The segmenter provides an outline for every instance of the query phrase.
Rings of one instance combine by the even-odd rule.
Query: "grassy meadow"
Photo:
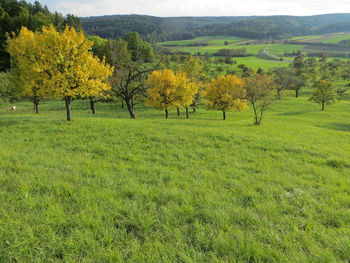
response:
[[[199,37],[189,40],[177,41],[159,42],[157,45],[169,48],[171,50],[174,52],[178,51],[187,52],[194,54],[200,53],[203,54],[207,53],[212,54],[216,52],[221,49],[236,49],[245,48],[247,54],[252,54],[257,55],[264,49],[272,53],[277,54],[282,57],[285,52],[294,52],[299,50],[303,46],[292,44],[280,44],[264,43],[264,41],[257,41],[241,38],[236,37],[214,36],[209,36],[207,37]],[[205,46],[200,46],[199,45],[204,43],[208,44]],[[199,44],[196,46],[190,46],[195,44]],[[224,44],[227,42],[227,45]]]
[[[317,43],[332,44],[336,44],[343,40],[345,40],[350,39],[350,32],[338,32],[340,33],[335,33],[319,35],[305,36],[296,37],[292,38],[293,41],[297,41],[303,43]]]
[[[319,105],[309,102],[310,90],[304,90],[297,100],[291,92],[285,92],[282,100],[276,102],[266,115],[263,125],[254,127],[252,109],[242,113],[228,112],[226,121],[221,120],[221,112],[199,109],[186,120],[183,115],[177,117],[174,110],[170,112],[170,119],[166,120],[163,112],[141,105],[136,108],[137,120],[128,119],[128,114],[120,105],[103,103],[96,105],[97,115],[91,116],[87,102],[73,101],[72,122],[65,122],[64,101],[49,101],[40,106],[41,113],[37,115],[32,112],[32,104],[25,102],[17,103],[18,111],[10,113],[2,104],[0,117],[0,262],[348,262],[350,258],[350,123],[350,96],[321,112]]]

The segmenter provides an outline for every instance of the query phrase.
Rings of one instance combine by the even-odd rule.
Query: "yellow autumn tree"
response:
[[[74,28],[67,26],[61,34],[57,32],[53,26],[48,27],[43,27],[42,32],[37,32],[33,33],[23,27],[17,37],[13,36],[8,38],[8,50],[11,56],[15,58],[18,64],[27,63],[27,65],[21,65],[25,72],[24,74],[30,74],[30,72],[37,72],[41,85],[50,96],[56,98],[62,98],[66,101],[67,120],[71,121],[71,105],[72,99],[79,97],[86,98],[103,94],[111,88],[108,80],[112,73],[112,68],[104,62],[93,56],[91,49],[93,43],[86,38],[82,32],[76,32]],[[15,46],[20,42],[23,47],[30,47],[34,44],[33,51],[33,56],[29,59],[25,59],[27,53],[21,53]],[[31,61],[35,63],[29,63]]]
[[[198,88],[197,82],[193,79],[188,78],[186,73],[184,72],[180,72],[175,75],[176,83],[177,97],[176,106],[179,108],[185,107],[186,111],[186,118],[188,119],[189,117],[188,108],[192,103],[194,100],[194,96],[197,94]]]
[[[101,100],[105,99],[110,97],[111,86],[107,80],[106,76],[111,76],[112,72],[111,67],[106,64],[105,59],[101,61],[98,57],[94,56],[90,56],[90,64],[89,85],[96,88],[91,90],[87,96],[90,100],[90,106],[93,114],[95,114],[95,105],[94,103],[100,99]]]
[[[214,110],[221,110],[223,113],[223,119],[226,120],[226,111],[244,111],[248,108],[246,100],[246,91],[243,86],[244,85],[243,81],[239,78],[233,75],[226,75],[228,76],[223,76],[217,79],[213,79],[207,89],[204,93],[204,96],[207,102],[206,103],[207,109]]]
[[[165,109],[165,117],[168,118],[168,110],[178,106],[179,104],[179,98],[177,80],[175,73],[171,70],[166,69],[162,71],[153,71],[151,75],[150,74],[147,80],[147,84],[151,87],[148,90],[148,99],[145,103],[158,109]]]
[[[22,88],[20,96],[27,98],[34,103],[34,109],[37,114],[39,111],[39,104],[42,99],[50,97],[50,94],[44,81],[48,76],[46,71],[39,64],[42,54],[40,50],[40,42],[38,42],[38,33],[34,33],[23,27],[21,33],[17,38],[8,38],[7,42],[8,46],[7,50],[11,55],[13,59],[13,71],[22,86]]]

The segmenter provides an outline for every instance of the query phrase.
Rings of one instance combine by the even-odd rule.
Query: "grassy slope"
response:
[[[317,35],[307,36],[295,37],[291,39],[293,40],[297,40],[302,43],[302,42],[311,43],[319,43],[332,44],[336,44],[341,41],[350,38],[350,33],[348,32],[341,32],[337,33],[327,34]]]
[[[258,54],[260,50],[266,49],[274,53],[281,55],[285,52],[293,52],[298,50],[302,48],[302,45],[282,44],[250,44],[246,45],[245,39],[236,37],[214,36],[207,37],[198,37],[191,40],[175,41],[161,42],[157,44],[162,45],[178,45],[170,48],[174,51],[179,51],[190,52],[191,54],[195,54],[199,52],[203,54],[206,52],[210,53],[214,53],[221,49],[233,49],[246,48],[246,53],[253,54]],[[195,43],[199,43],[204,42],[210,44],[207,46],[183,46]],[[230,44],[224,45],[225,40]]]
[[[301,93],[302,97],[295,100],[291,94],[276,104],[266,116],[265,123],[260,127],[252,126],[252,112],[228,113],[228,121],[222,121],[220,112],[200,110],[190,116],[191,120],[178,119],[172,110],[169,120],[165,120],[162,112],[142,107],[136,109],[139,119],[130,121],[125,112],[110,104],[97,104],[97,116],[91,117],[87,109],[75,101],[73,112],[74,122],[64,122],[63,102],[52,102],[42,106],[42,114],[35,116],[31,111],[31,105],[26,103],[18,104],[19,112],[0,113],[0,262],[236,262],[337,262],[350,260],[350,156],[349,99],[328,107],[325,112],[320,112],[317,105],[307,101],[308,94]]]
[[[257,70],[259,67],[265,70],[266,71],[273,68],[278,67],[288,67],[290,63],[289,62],[269,61],[256,57],[241,57],[239,58],[235,58],[233,59],[237,61],[237,63],[235,66],[235,68],[239,69],[236,67],[240,64],[244,64],[249,67],[250,67],[255,70]]]
[[[179,45],[179,46],[183,45],[187,45],[196,43],[200,43],[202,42],[207,43],[210,45],[224,45],[225,40],[226,41],[230,43],[235,42],[242,41],[245,39],[243,38],[236,37],[218,36],[205,36],[203,37],[197,37],[193,39],[188,40],[174,41],[161,42],[158,44],[163,45]]]

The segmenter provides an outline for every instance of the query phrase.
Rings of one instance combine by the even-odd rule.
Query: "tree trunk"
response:
[[[168,111],[169,110],[165,109],[165,116],[167,120],[168,118]]]
[[[127,108],[129,112],[131,118],[134,119],[135,119],[134,109],[133,108],[131,99],[127,99],[125,100],[127,107]]]
[[[134,108],[134,102],[132,97],[131,99],[131,106],[133,110]]]
[[[189,119],[189,110],[187,106],[186,109],[186,118]]]
[[[39,107],[38,109],[39,101],[40,100],[34,100],[33,103],[33,109],[36,114],[40,113],[39,112]]]
[[[278,100],[282,97],[280,95],[281,91],[282,90],[277,90],[277,98]]]
[[[254,118],[255,119],[254,123],[255,125],[259,125],[258,115],[256,110],[255,103],[252,103],[254,114],[255,115]]]
[[[71,104],[72,98],[70,96],[66,96],[65,98],[66,106],[67,117],[67,121],[71,121]]]
[[[223,112],[223,120],[226,120],[226,114],[224,109]]]
[[[322,107],[321,111],[324,111],[325,107],[325,103],[322,99]]]
[[[296,98],[298,98],[299,94],[299,89],[297,89],[296,92]]]
[[[196,111],[196,108],[193,108],[193,113],[197,112]]]
[[[94,113],[95,115],[95,101],[92,99],[90,99],[90,107],[93,115]]]
[[[124,109],[124,100],[122,100],[121,104],[121,108]]]
[[[37,115],[39,112],[39,107],[38,109],[39,102],[35,102],[34,104],[35,112]]]
[[[177,108],[177,115],[180,116],[180,110],[181,109]]]

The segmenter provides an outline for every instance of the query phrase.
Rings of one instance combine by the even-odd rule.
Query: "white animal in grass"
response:
[[[11,111],[16,111],[17,109],[17,107],[16,106],[12,106],[8,109]]]

